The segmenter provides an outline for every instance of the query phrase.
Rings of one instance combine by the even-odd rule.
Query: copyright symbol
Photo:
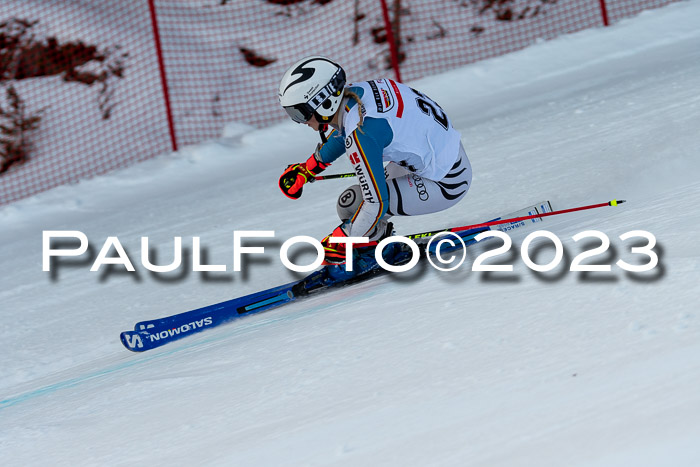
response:
[[[427,256],[430,263],[433,267],[441,271],[452,271],[460,267],[466,258],[466,246],[462,238],[458,235],[452,232],[441,232],[431,238],[427,246],[427,251],[431,253],[434,242],[436,242],[434,249],[434,255],[437,261],[440,265],[437,264],[433,262],[432,255],[428,254]],[[462,248],[462,258],[455,265],[448,267],[442,267],[441,265],[450,265],[456,261],[456,255],[453,255],[448,258],[444,258],[441,253],[443,248],[455,248],[458,244],[462,245],[458,248]],[[443,238],[438,241],[439,237],[450,237],[448,238]],[[451,239],[456,237],[457,243]]]

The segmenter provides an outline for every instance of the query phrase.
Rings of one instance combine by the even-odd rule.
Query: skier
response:
[[[343,264],[346,260],[346,246],[342,243],[331,243],[330,237],[368,237],[372,242],[393,235],[392,216],[411,216],[433,213],[452,207],[464,197],[472,181],[472,170],[458,133],[441,107],[423,93],[389,79],[380,79],[347,84],[344,69],[332,60],[321,56],[311,56],[298,61],[287,70],[280,83],[279,98],[281,105],[293,121],[307,125],[320,133],[322,141],[308,160],[288,166],[279,180],[280,190],[291,199],[299,199],[305,183],[311,182],[343,153],[347,155],[359,182],[341,193],[337,202],[337,210],[341,223],[322,242],[326,263]],[[329,135],[325,135],[329,124],[332,129]]]

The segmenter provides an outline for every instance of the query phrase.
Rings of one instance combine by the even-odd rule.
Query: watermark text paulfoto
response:
[[[484,264],[488,260],[507,253],[513,248],[513,242],[507,233],[496,230],[490,230],[466,237],[447,231],[420,240],[420,244],[408,237],[396,236],[385,238],[376,245],[374,257],[380,267],[391,272],[408,272],[417,265],[423,252],[428,251],[427,259],[431,266],[442,271],[451,271],[461,267],[465,260],[467,252],[465,240],[478,242],[494,237],[501,240],[501,244],[478,255],[472,263],[471,270],[492,272],[513,271],[513,264]],[[544,230],[538,230],[527,235],[520,245],[520,256],[524,264],[530,269],[537,272],[547,272],[559,267],[564,257],[564,248],[561,239],[554,233]],[[310,272],[320,267],[324,260],[324,250],[319,240],[309,236],[295,236],[283,242],[278,255],[284,266],[294,272]],[[51,272],[52,258],[80,257],[88,251],[89,239],[83,232],[74,230],[43,231],[42,254],[43,271]],[[646,243],[641,246],[632,246],[629,252],[645,260],[642,264],[631,264],[619,258],[615,263],[616,267],[629,272],[645,272],[654,269],[660,260],[654,249],[656,241],[655,235],[643,230],[633,230],[620,235],[620,240],[641,239]],[[605,233],[595,230],[588,230],[572,236],[574,243],[586,239],[593,239],[601,244],[575,255],[569,266],[569,271],[594,272],[607,272],[612,270],[612,264],[583,264],[584,261],[607,252],[610,246],[610,239]],[[121,265],[128,273],[137,271],[132,261],[117,236],[108,236],[90,267],[90,272],[98,272],[103,265]],[[243,240],[267,239],[275,237],[275,232],[270,230],[254,231],[233,231],[233,243],[232,270],[237,273],[243,269],[243,255],[255,255],[266,254],[263,246],[243,246]],[[173,261],[168,265],[154,265],[149,258],[149,237],[141,237],[140,261],[144,268],[155,273],[167,273],[175,271],[182,267],[182,237],[173,237]],[[199,237],[191,237],[192,253],[192,272],[225,272],[229,270],[227,264],[203,264]],[[411,259],[401,264],[388,264],[382,253],[387,245],[394,242],[401,243],[411,250]],[[309,264],[300,265],[290,261],[289,250],[297,244],[312,245],[316,251],[316,259]],[[368,243],[367,237],[333,237],[332,241],[346,244],[347,251],[345,268],[352,272],[354,265],[353,246]],[[531,257],[531,246],[533,242],[541,245],[549,243],[554,249],[554,257],[547,264],[537,264]],[[52,243],[59,239],[77,242],[79,246],[54,248]]]

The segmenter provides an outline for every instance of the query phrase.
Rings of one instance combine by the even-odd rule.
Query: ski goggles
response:
[[[340,68],[333,76],[328,84],[320,90],[307,102],[283,107],[292,120],[298,123],[306,123],[312,118],[317,108],[321,106],[328,98],[335,96],[339,96],[345,84],[346,80],[344,69]]]
[[[315,112],[315,108],[311,107],[308,103],[304,103],[300,104],[295,104],[297,105],[283,107],[286,112],[291,119],[295,122],[300,123],[305,123],[309,121]]]

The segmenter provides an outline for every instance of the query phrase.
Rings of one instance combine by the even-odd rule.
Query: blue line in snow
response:
[[[276,322],[294,320],[324,308],[323,304],[306,309],[303,313],[295,312],[271,319],[231,328],[234,332],[217,335],[204,340],[200,340],[151,355],[138,354],[133,356],[135,359],[78,377],[72,378],[55,383],[8,398],[0,400],[0,411],[35,398],[79,385],[91,380],[106,376],[137,365],[146,363],[159,358],[164,357],[205,344],[229,338],[233,335],[248,331],[254,328]]]

